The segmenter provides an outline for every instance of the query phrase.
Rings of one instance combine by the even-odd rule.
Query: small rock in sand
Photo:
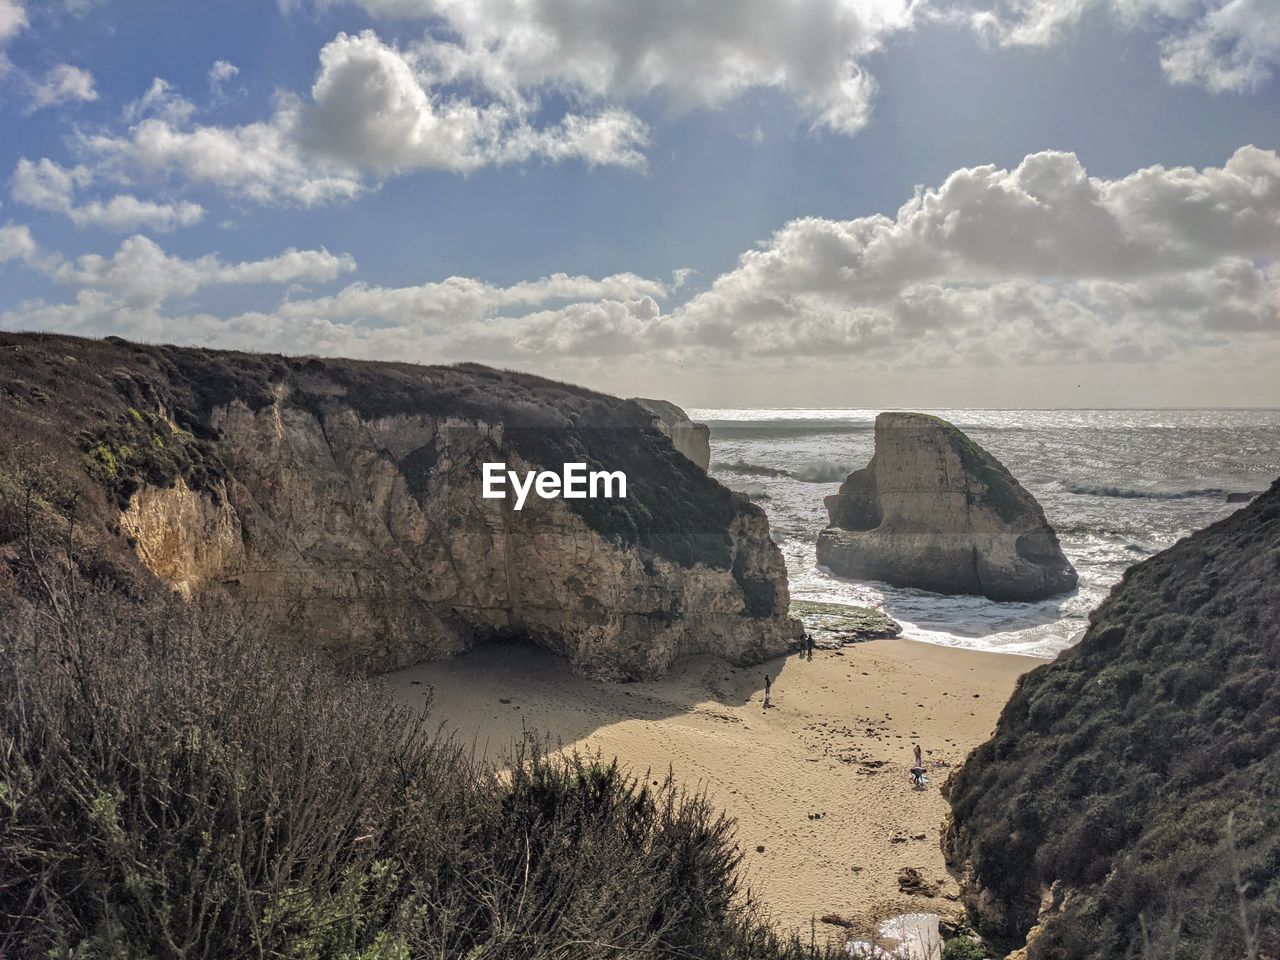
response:
[[[905,867],[900,870],[898,878],[898,884],[900,892],[908,894],[932,898],[938,895],[939,889],[937,885],[927,882],[916,868]]]

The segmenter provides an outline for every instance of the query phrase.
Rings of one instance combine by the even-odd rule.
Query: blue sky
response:
[[[1280,5],[1271,0],[1015,0],[998,7],[882,0],[602,1],[410,0],[193,4],[80,0],[37,4],[0,0],[0,327],[431,362],[474,359],[543,372],[619,392],[659,394],[693,405],[1280,405],[1280,160]]]

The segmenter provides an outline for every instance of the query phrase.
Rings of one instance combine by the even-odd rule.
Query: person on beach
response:
[[[925,785],[925,781],[924,776],[926,772],[923,763],[922,749],[919,744],[914,744],[914,765],[911,771],[911,775],[916,789],[923,789]]]
[[[771,705],[770,701],[771,683],[770,677],[767,673],[764,677],[764,698],[763,705],[765,709],[769,708]]]
[[[812,633],[806,633],[805,638],[805,651],[808,661],[812,662],[814,649],[814,641]]]

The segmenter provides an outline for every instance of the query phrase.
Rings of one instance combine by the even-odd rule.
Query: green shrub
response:
[[[261,639],[240,617],[222,607],[191,608],[170,597],[132,601],[50,566],[44,602],[16,605],[0,623],[0,956],[13,960],[72,958],[407,960],[412,957],[507,960],[792,958],[824,956],[778,936],[738,887],[733,825],[701,796],[682,793],[671,780],[636,779],[602,758],[548,754],[535,739],[518,745],[505,771],[480,762],[372,684],[348,678]]]
[[[943,948],[941,960],[987,960],[988,954],[981,944],[974,940],[964,937],[958,937],[947,942]]]

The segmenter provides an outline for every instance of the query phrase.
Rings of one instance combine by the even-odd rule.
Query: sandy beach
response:
[[[914,911],[958,913],[955,883],[946,874],[938,842],[946,805],[938,790],[952,767],[988,736],[1019,675],[1045,661],[1026,657],[965,651],[897,638],[815,653],[811,663],[796,655],[751,668],[736,668],[714,658],[687,659],[662,680],[616,685],[578,678],[556,657],[525,645],[489,645],[455,660],[424,664],[386,677],[400,699],[418,707],[431,697],[431,713],[486,755],[499,759],[524,729],[546,734],[566,747],[614,756],[636,773],[672,771],[684,785],[704,788],[737,822],[747,880],[782,925],[808,931],[811,917],[837,914],[861,930],[892,915]],[[930,782],[923,792],[914,790],[908,774],[915,742],[923,746]],[[909,866],[928,884],[938,884],[936,895],[900,891],[899,873]],[[764,674],[773,678],[772,708],[763,709]]]

